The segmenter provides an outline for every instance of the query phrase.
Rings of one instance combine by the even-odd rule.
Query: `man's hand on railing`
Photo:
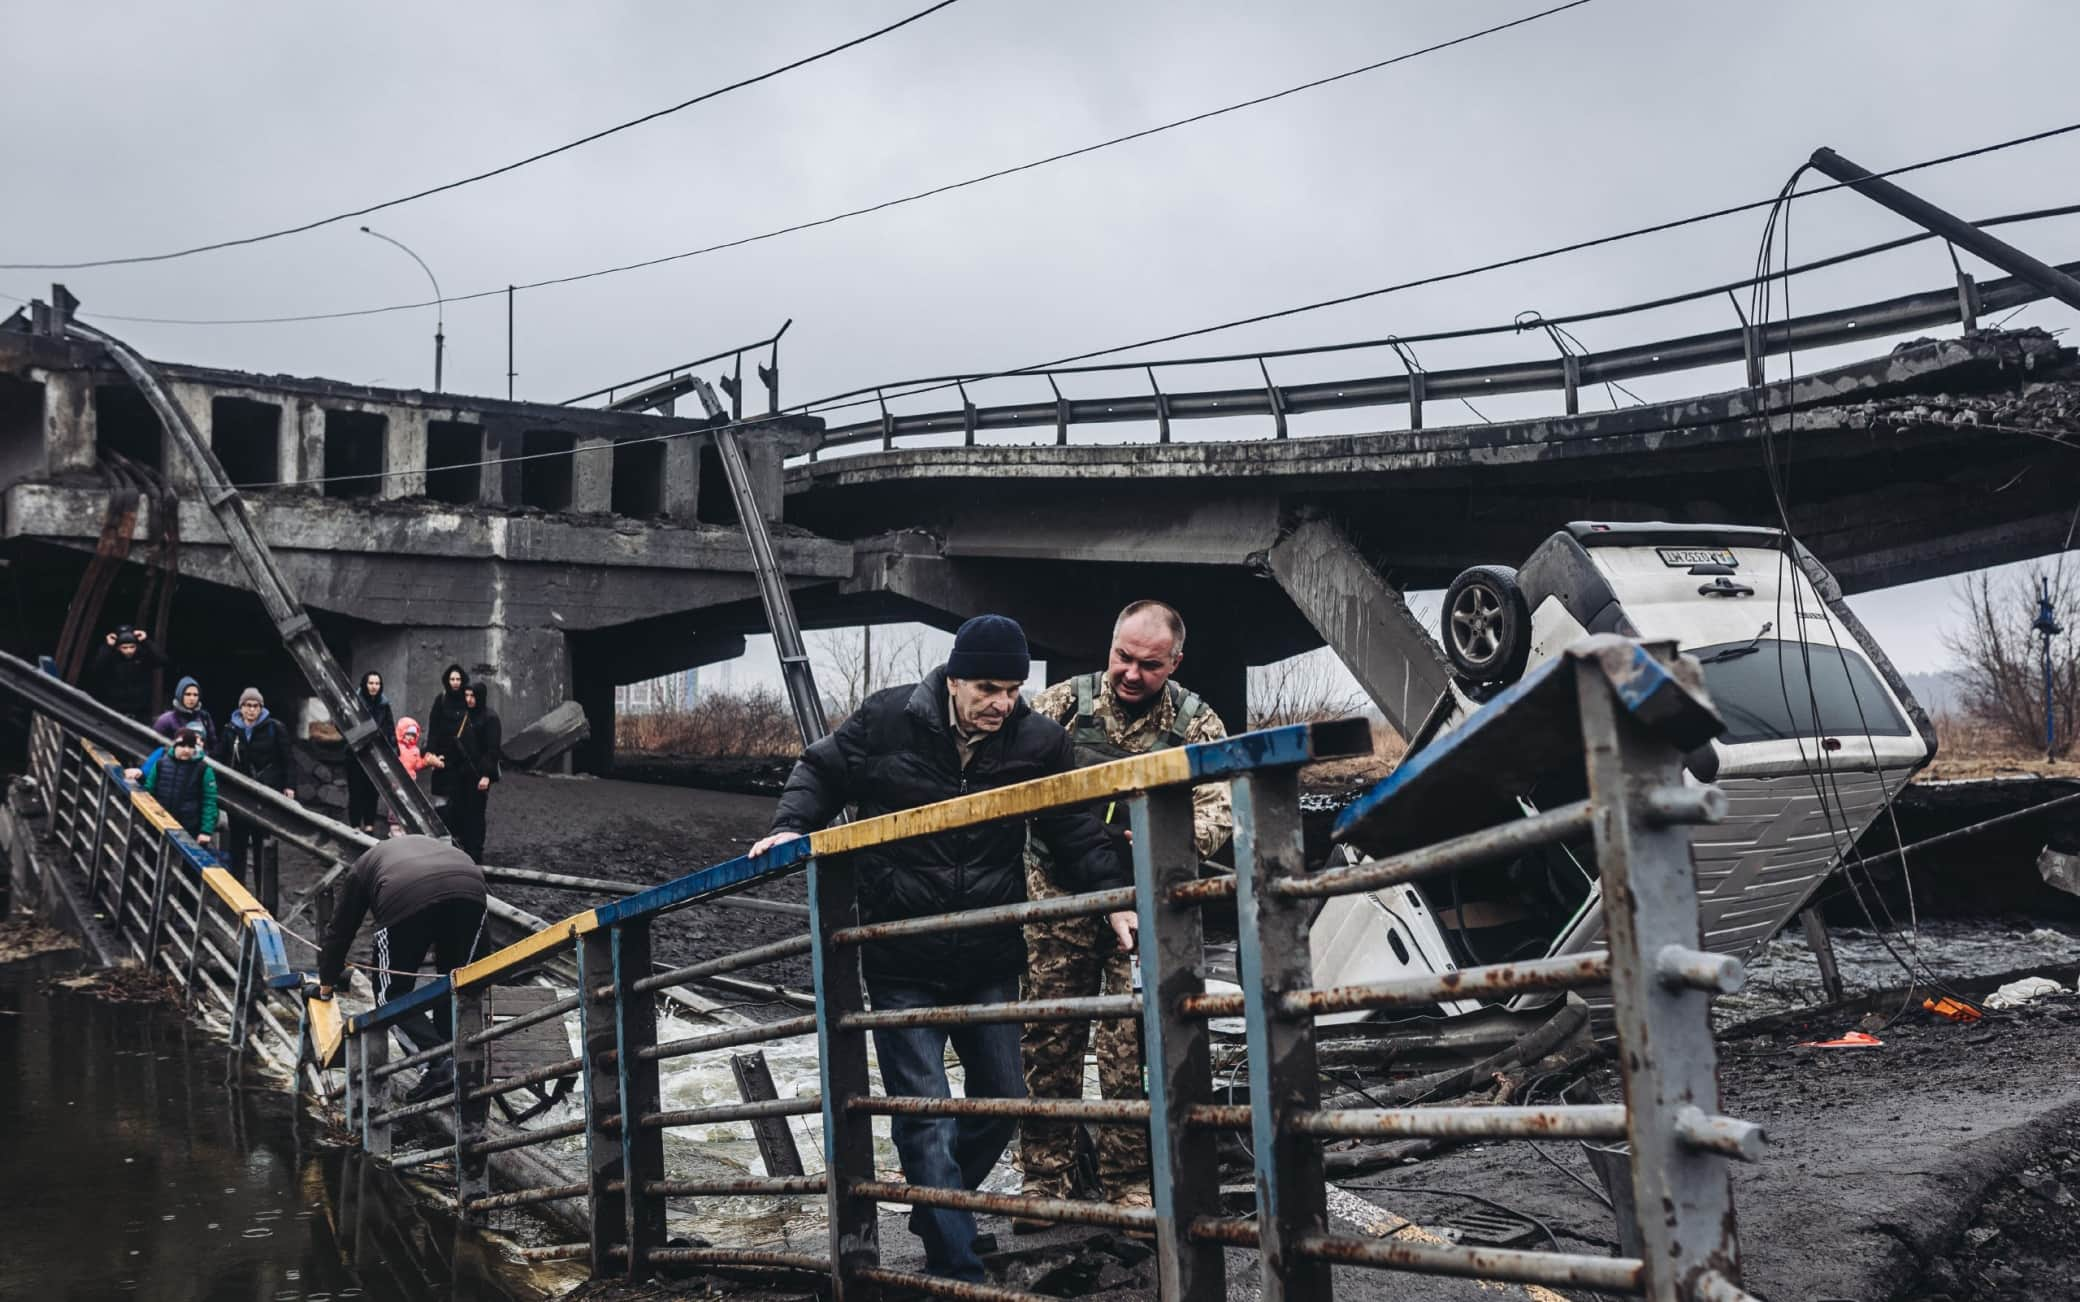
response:
[[[142,780],[142,768],[131,767],[123,769],[123,773],[126,780],[134,784]]]
[[[1138,949],[1138,913],[1133,910],[1123,910],[1106,915],[1106,919],[1122,951],[1131,953]]]
[[[212,837],[208,834],[198,834],[195,839],[199,846],[208,847],[212,841]]]
[[[789,831],[772,832],[754,844],[749,852],[751,857],[756,857],[776,846],[800,838],[800,833]]]

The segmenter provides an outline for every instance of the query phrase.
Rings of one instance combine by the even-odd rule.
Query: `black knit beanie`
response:
[[[957,631],[953,650],[946,663],[946,676],[957,679],[1024,682],[1030,672],[1031,658],[1025,634],[1017,621],[1000,615],[984,614],[967,620]]]

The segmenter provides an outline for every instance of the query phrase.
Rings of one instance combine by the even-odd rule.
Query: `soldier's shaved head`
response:
[[[1185,633],[1183,620],[1174,608],[1152,599],[1130,603],[1117,617],[1111,640],[1105,681],[1120,703],[1137,711],[1157,702],[1180,662]]]
[[[1171,657],[1182,654],[1186,633],[1184,621],[1177,610],[1165,603],[1151,599],[1142,599],[1129,603],[1116,618],[1114,628],[1115,642],[1121,629],[1131,621],[1140,622],[1154,621],[1171,636]]]

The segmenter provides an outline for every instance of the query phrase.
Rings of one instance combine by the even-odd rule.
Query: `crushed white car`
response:
[[[1695,829],[1693,850],[1706,948],[1747,959],[1802,909],[1892,797],[1936,753],[1933,728],[1886,657],[1848,608],[1832,575],[1795,540],[1770,527],[1576,521],[1548,538],[1517,569],[1478,565],[1457,577],[1444,598],[1442,642],[1457,677],[1410,742],[1411,755],[1457,726],[1526,670],[1593,632],[1672,641],[1699,661],[1727,731],[1684,758],[1690,782],[1718,784],[1730,801],[1725,821]],[[1553,847],[1512,861],[1328,902],[1312,926],[1316,988],[1451,971],[1465,966],[1575,953],[1602,947],[1603,922],[1596,868],[1588,848]],[[1516,800],[1522,815],[1578,797],[1558,775]],[[1468,1001],[1443,1006],[1447,1014],[1471,1013],[1482,1005]]]

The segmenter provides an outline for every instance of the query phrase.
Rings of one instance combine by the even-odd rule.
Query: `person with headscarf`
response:
[[[467,710],[463,692],[469,681],[467,673],[460,664],[451,664],[442,672],[441,689],[425,713],[425,727],[422,739],[422,750],[427,755],[443,762],[432,766],[435,770],[431,784],[433,795],[440,801],[449,795],[452,784],[445,768],[445,760],[451,745],[464,723]]]
[[[361,716],[374,724],[377,731],[377,744],[394,745],[395,720],[392,707],[383,690],[383,679],[379,672],[370,671],[364,674],[353,701]],[[370,835],[375,833],[379,805],[375,784],[358,760],[350,754],[347,773],[349,793],[348,820],[351,825]]]
[[[476,682],[463,687],[466,710],[454,732],[448,739],[439,774],[446,776],[449,793],[445,819],[458,844],[478,863],[483,862],[488,796],[492,784],[500,780],[501,721],[489,706],[487,684]]]
[[[172,741],[184,728],[195,727],[201,730],[208,748],[214,751],[219,741],[219,731],[212,716],[202,705],[198,680],[191,676],[183,676],[178,680],[170,708],[158,716],[153,729],[162,736]]]

